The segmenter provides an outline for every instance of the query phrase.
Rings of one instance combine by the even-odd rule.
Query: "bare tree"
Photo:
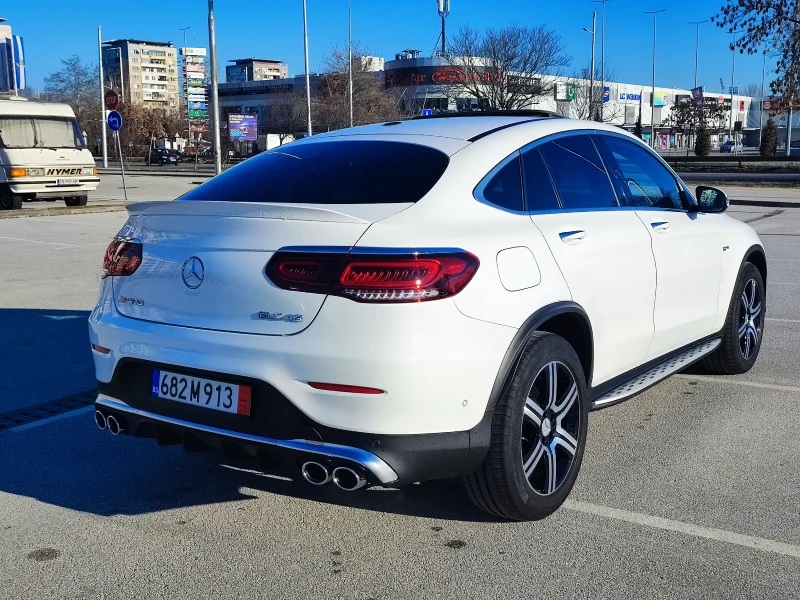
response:
[[[593,120],[608,123],[614,123],[624,116],[624,105],[610,102],[603,103],[603,70],[602,65],[595,65],[594,85],[592,89],[591,67],[587,66],[574,72],[570,78],[570,82],[575,84],[575,97],[570,104],[570,116],[580,119]],[[616,79],[615,70],[606,64],[605,71],[605,79],[607,83]]]
[[[762,94],[761,86],[759,84],[751,83],[745,86],[740,92],[745,96],[756,98],[761,98]]]
[[[729,0],[720,9],[720,13],[711,19],[721,28],[726,29],[731,33],[735,31],[740,32],[735,45],[742,54],[759,54],[765,51],[776,53],[778,59],[775,72],[776,78],[769,84],[774,95],[781,95],[789,104],[800,98],[800,26],[800,4],[795,0]]]
[[[353,125],[360,125],[395,120],[401,117],[394,94],[386,90],[381,72],[372,69],[368,52],[359,44],[355,44],[353,50]],[[349,77],[348,66],[348,48],[336,46],[323,61],[325,72],[321,84],[321,95],[313,101],[312,115],[318,129],[325,131],[349,127],[350,123]]]
[[[292,141],[296,138],[301,136],[307,125],[307,105],[304,88],[299,90],[293,90],[276,99],[267,109],[267,123],[266,128],[268,134],[277,134],[279,138],[279,144],[282,145],[288,141]]]
[[[571,59],[564,53],[565,45],[557,34],[543,26],[530,27],[514,25],[500,29],[488,29],[483,33],[464,25],[448,44],[450,53],[449,60],[451,65],[445,81],[454,97],[475,97],[481,109],[509,110],[520,109],[533,105],[546,96],[552,94],[556,76],[561,75],[561,70],[571,64]]]
[[[73,109],[80,125],[87,132],[88,139],[93,139],[101,133],[101,108],[97,91],[99,76],[98,65],[84,64],[78,55],[74,55],[60,61],[62,65],[61,70],[50,73],[45,79],[41,99],[62,102],[70,105]]]

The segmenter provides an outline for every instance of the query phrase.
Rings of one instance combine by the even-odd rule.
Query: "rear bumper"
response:
[[[263,465],[277,463],[295,471],[300,470],[303,462],[314,461],[324,465],[332,472],[337,467],[345,466],[360,472],[370,485],[406,485],[416,482],[465,475],[474,471],[483,460],[488,450],[492,411],[487,411],[479,426],[470,431],[451,433],[402,436],[376,436],[354,432],[336,431],[320,427],[326,440],[295,438],[276,438],[233,430],[139,409],[101,392],[94,407],[106,417],[113,415],[126,433],[138,437],[155,438],[160,445],[181,444],[189,451],[214,449],[233,459],[253,458]],[[299,425],[298,431],[308,426]]]

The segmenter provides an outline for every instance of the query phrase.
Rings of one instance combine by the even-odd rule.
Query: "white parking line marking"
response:
[[[67,247],[82,247],[76,245],[63,243],[53,242],[48,242],[36,240],[33,240],[0,236],[0,239],[4,240],[13,241],[25,242],[37,244],[43,244],[60,246]]]
[[[770,321],[788,323],[800,323],[800,320],[791,319],[773,318],[768,317],[765,321]]]
[[[725,383],[763,389],[768,389],[800,393],[800,387],[788,386],[739,380],[726,377],[718,376],[691,375],[683,374],[678,374],[673,377],[684,379],[700,380],[718,383]]]
[[[84,407],[58,415],[23,425],[8,429],[7,431],[13,431],[18,432],[48,424],[60,420],[70,417],[90,412],[95,410],[93,405]]]
[[[750,536],[670,519],[573,500],[567,500],[563,506],[570,510],[654,528],[712,540],[792,557],[800,559],[800,546],[763,538]]]
[[[86,318],[78,315],[39,315],[43,317],[54,320],[60,320],[77,319]]]

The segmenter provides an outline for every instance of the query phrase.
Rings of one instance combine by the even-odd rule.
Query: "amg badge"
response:
[[[303,318],[302,314],[293,314],[273,313],[262,311],[258,312],[258,318],[261,319],[271,321],[280,321],[294,323],[298,323],[302,322]]]

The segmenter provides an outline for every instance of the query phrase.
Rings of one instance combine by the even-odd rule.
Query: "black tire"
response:
[[[66,206],[70,207],[87,206],[88,196],[79,196],[77,197],[65,198],[64,203],[65,201]]]
[[[6,188],[4,189],[0,188],[0,210],[17,210],[21,209],[23,200],[21,196],[13,195],[10,190]]]
[[[553,513],[566,500],[577,478],[586,444],[588,417],[588,394],[582,366],[574,350],[564,338],[550,333],[534,332],[529,339],[494,411],[489,454],[476,472],[463,478],[466,494],[477,507],[500,518],[522,521],[543,519]],[[554,368],[555,380],[564,383],[565,394],[557,391],[555,404],[542,397],[542,377],[549,381]],[[554,473],[557,484],[549,491],[539,488],[541,469],[545,469],[548,480],[551,461],[555,466],[562,465],[562,473]],[[558,396],[565,409],[559,418],[548,408],[542,409],[539,424],[530,419],[532,402],[550,407],[559,405]],[[575,443],[571,459],[559,463],[557,456],[570,457],[560,433],[566,430]],[[526,474],[526,464],[531,471]]]
[[[751,263],[745,263],[742,267],[736,281],[722,333],[722,341],[718,349],[704,360],[703,366],[714,372],[731,375],[747,373],[753,366],[758,356],[763,338],[766,308],[766,292],[761,272]],[[755,284],[755,300],[751,308],[757,309],[758,314],[753,318],[753,310],[749,310],[745,305],[743,297],[746,293],[750,296],[750,287]],[[740,336],[740,330],[745,327],[745,339]],[[748,347],[746,337],[751,339]]]

